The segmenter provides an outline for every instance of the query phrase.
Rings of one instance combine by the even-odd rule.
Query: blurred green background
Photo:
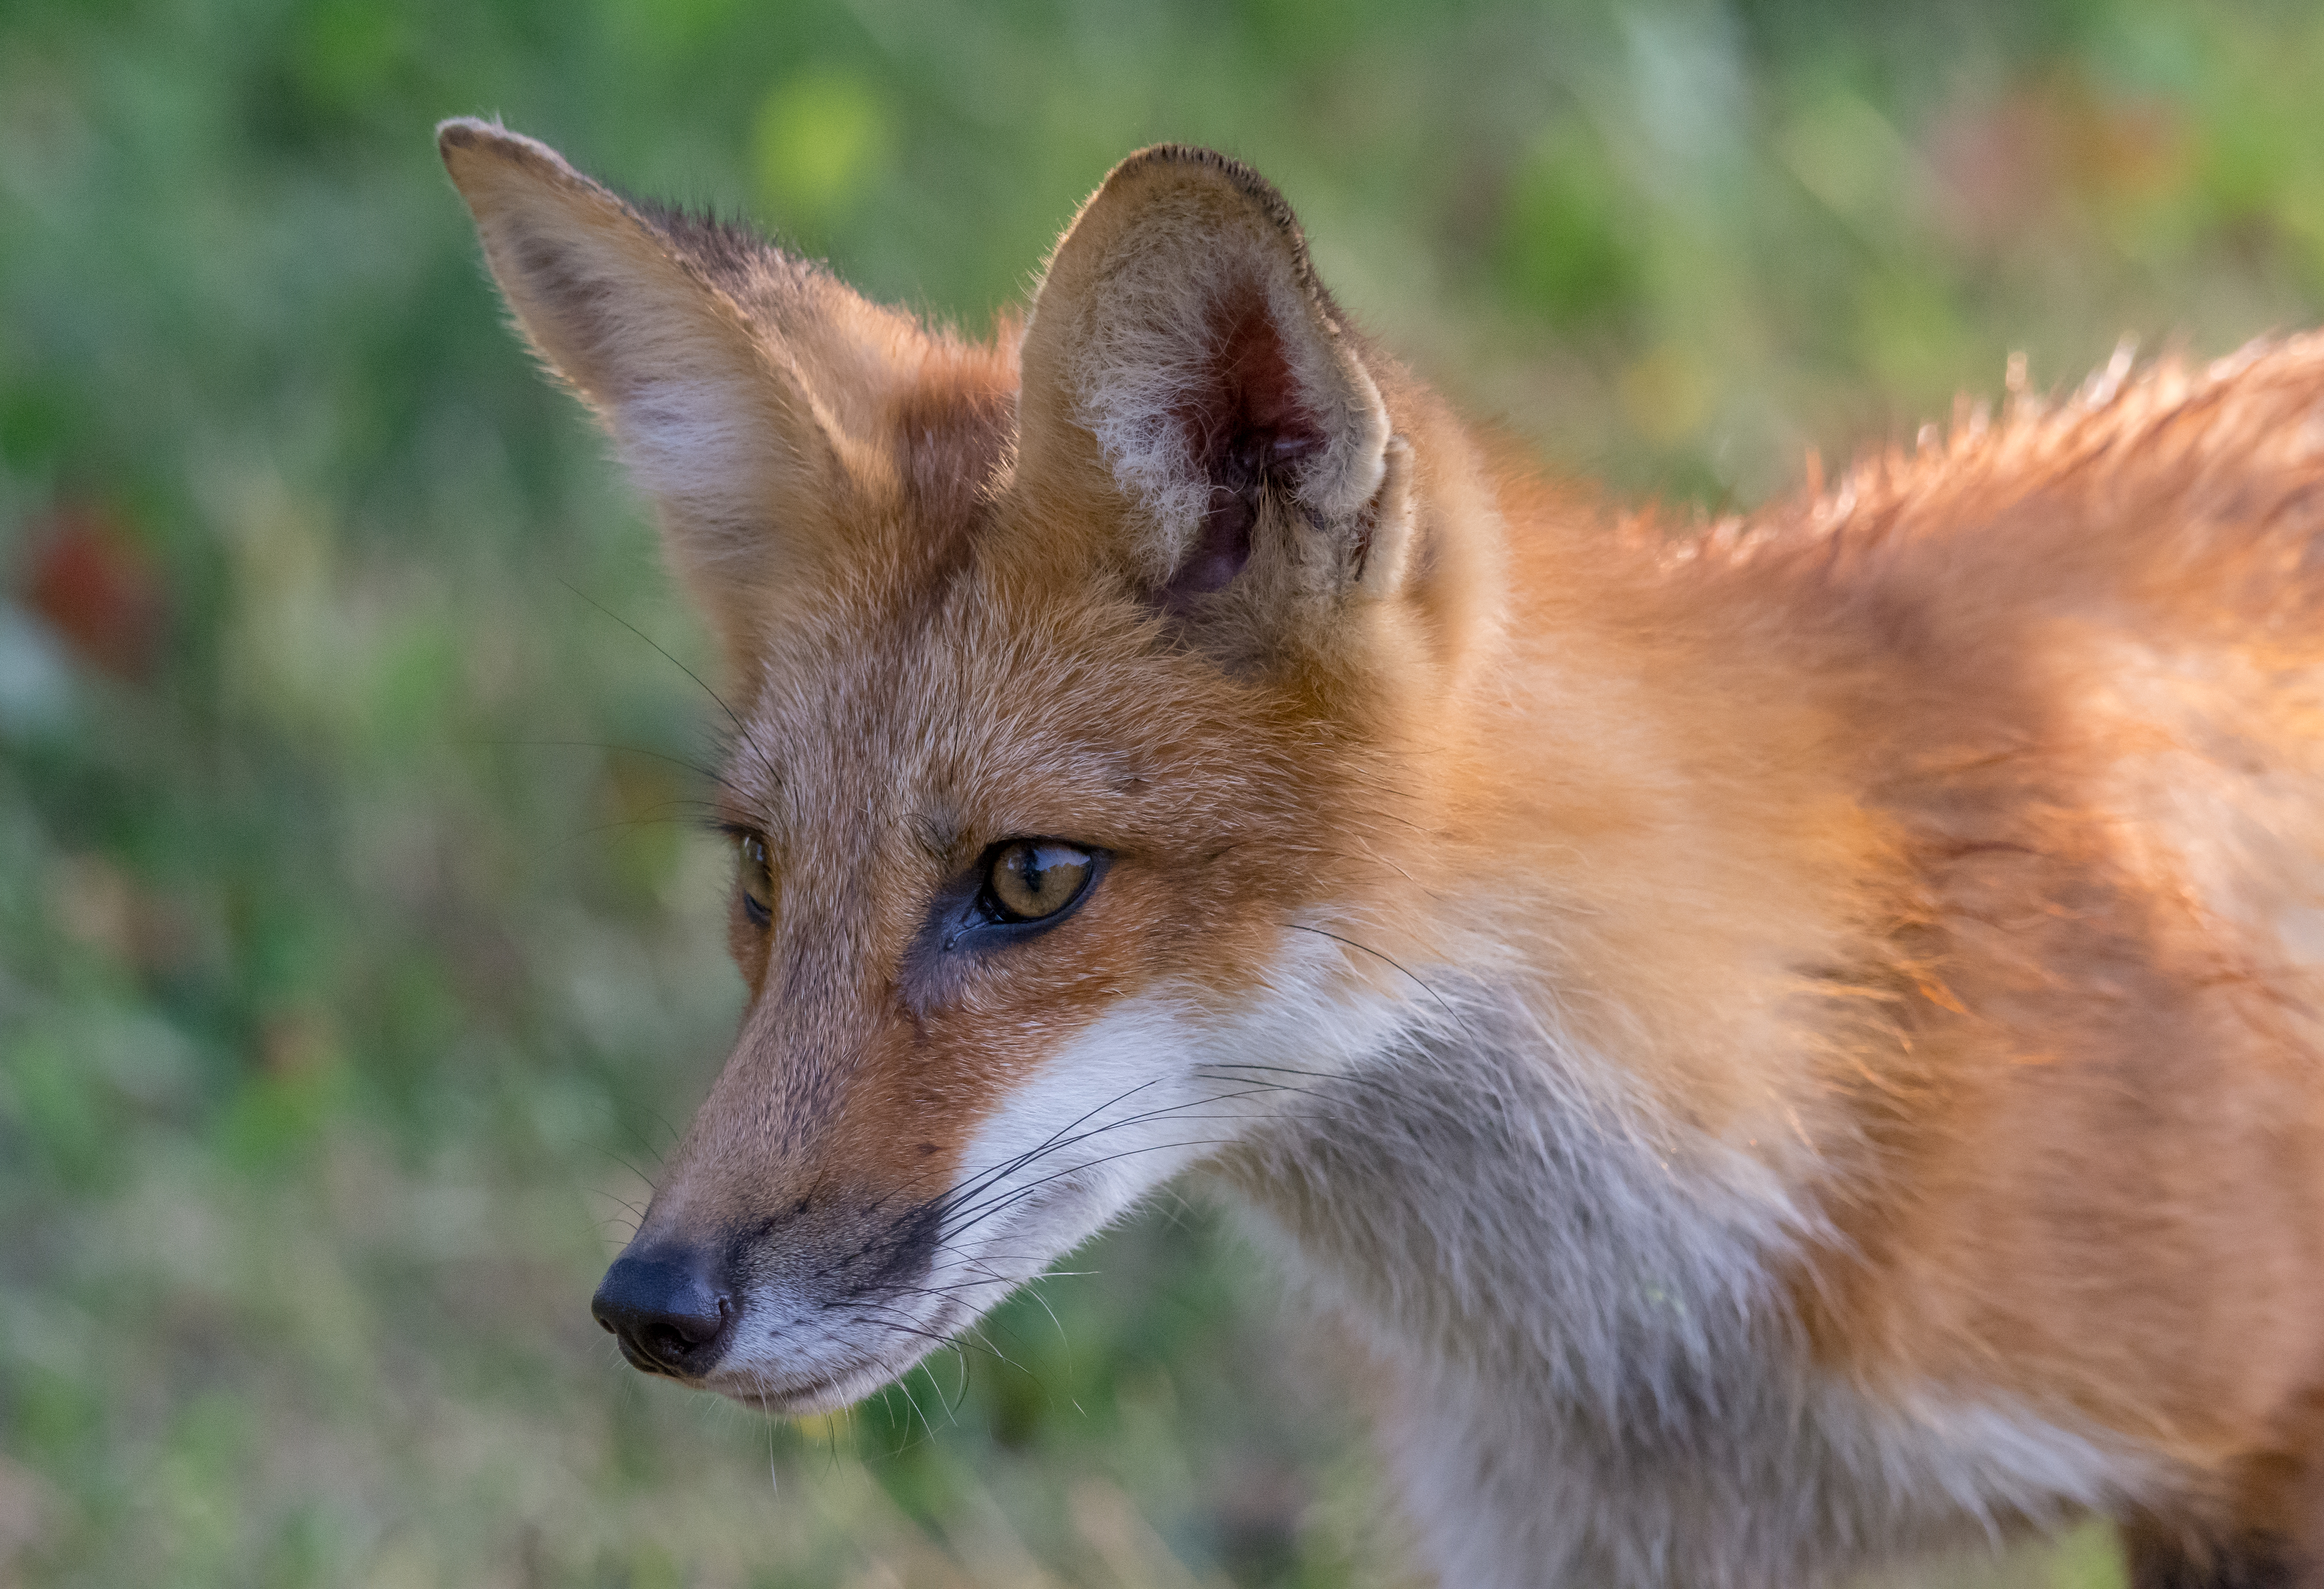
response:
[[[622,186],[752,217],[878,294],[982,330],[1111,161],[1157,137],[1209,142],[1251,159],[1289,194],[1342,301],[1482,420],[1526,439],[1551,467],[1719,511],[1794,490],[1810,468],[2001,393],[2014,351],[2038,389],[2073,383],[2130,335],[2204,356],[2316,319],[2324,293],[2324,26],[2312,5],[2116,1],[1584,5],[556,0],[11,0],[0,12],[0,1585],[1319,1585],[1404,1581],[1350,1394],[1218,1215],[1176,1199],[1102,1243],[992,1322],[990,1342],[846,1418],[779,1427],[624,1370],[584,1307],[654,1167],[721,1058],[741,993],[720,948],[726,855],[696,824],[715,707],[633,628],[699,668],[707,647],[668,590],[646,523],[576,407],[544,385],[503,327],[428,133],[441,115],[495,112]],[[1938,1571],[1944,1582],[2115,1583],[2108,1542],[2089,1530],[2052,1552]]]

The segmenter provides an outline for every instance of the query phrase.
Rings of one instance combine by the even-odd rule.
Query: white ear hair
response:
[[[1272,322],[1300,398],[1323,435],[1324,446],[1291,469],[1295,494],[1310,513],[1324,523],[1343,521],[1369,501],[1381,481],[1388,420],[1378,390],[1301,283],[1279,236],[1262,216],[1233,216],[1222,224],[1190,205],[1162,202],[1147,208],[1115,241],[1102,272],[1102,288],[1083,304],[1084,333],[1073,366],[1081,417],[1094,433],[1121,486],[1138,498],[1179,551],[1210,506],[1212,482],[1181,416],[1202,401],[1201,385],[1216,379],[1230,299],[1257,290]]]
[[[1233,441],[1215,432],[1250,400],[1250,385],[1272,407],[1263,429],[1296,430],[1296,445],[1284,446],[1268,472],[1317,526],[1346,533],[1382,485],[1390,422],[1381,395],[1343,334],[1336,312],[1313,275],[1297,223],[1275,190],[1246,168],[1209,152],[1167,145],[1135,155],[1116,169],[1058,245],[1028,331],[1028,383],[1047,360],[1064,386],[1062,410],[1090,433],[1120,492],[1142,513],[1151,530],[1140,557],[1150,577],[1166,580],[1191,552],[1222,488],[1218,457],[1205,452]],[[1269,367],[1252,367],[1252,348]]]

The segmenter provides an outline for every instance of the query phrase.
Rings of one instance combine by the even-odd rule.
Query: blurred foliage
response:
[[[1211,1213],[1175,1203],[1101,1243],[952,1357],[849,1418],[774,1427],[622,1369],[583,1306],[671,1131],[716,1067],[740,998],[719,947],[724,855],[694,824],[715,708],[643,636],[699,670],[706,648],[665,587],[642,518],[576,408],[543,383],[504,329],[427,133],[440,115],[495,112],[625,187],[749,214],[876,293],[978,328],[1019,295],[1057,229],[1114,158],[1162,136],[1215,143],[1257,162],[1303,210],[1325,277],[1366,325],[1554,467],[1716,507],[1791,489],[1806,453],[1906,440],[1960,391],[1994,397],[2013,350],[2044,386],[2102,364],[2125,332],[2205,356],[2314,319],[2324,291],[2324,14],[2249,0],[1950,0],[1903,8],[1795,0],[1590,5],[687,0],[14,0],[0,14],[0,1584],[1330,1584],[1395,1582],[1395,1536],[1339,1379]],[[1960,1580],[2110,1584],[2111,1547],[2087,1532],[2056,1553]]]

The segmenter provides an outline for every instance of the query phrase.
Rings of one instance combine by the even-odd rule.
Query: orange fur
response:
[[[733,233],[627,208],[535,144],[479,124],[447,124],[445,150],[525,331],[632,447],[674,402],[742,404],[771,464],[704,430],[742,481],[661,495],[674,558],[722,630],[745,725],[726,778],[725,818],[773,852],[774,922],[734,917],[751,1012],[632,1251],[742,1254],[710,1325],[830,1309],[802,1266],[902,1298],[924,1210],[938,1269],[973,1152],[1097,1040],[1204,1047],[1205,1066],[1397,1079],[1393,1037],[1457,1052],[1480,1010],[1545,1035],[1516,1075],[1570,1077],[1665,1168],[1673,1187],[1766,1186],[1773,1235],[1701,1235],[1705,1272],[1740,1274],[1769,1378],[1956,1476],[1964,1519],[2005,1529],[2105,1504],[2128,1520],[2144,1582],[2317,1582],[2324,1572],[2324,339],[2263,346],[2204,372],[2164,366],[1857,465],[1829,488],[1689,537],[1627,523],[1479,455],[1443,404],[1345,326],[1273,189],[1218,157],[1164,150],[1126,162],[1060,245],[1028,328],[982,346],[921,329]],[[1516,1340],[1413,1254],[1380,1251],[1322,1166],[1337,1146],[1259,1119],[1214,1162],[1324,1272],[1416,1396]],[[1650,1582],[1691,1557],[1637,1532],[1701,1526],[1722,1582],[1781,1581],[1950,1536],[1894,1497],[1765,1544],[1757,1520],[1684,1498],[1634,1528],[1577,1511],[1568,1569]],[[930,948],[931,913],[997,841],[1063,836],[1112,857],[1077,915],[1020,948],[951,958]],[[798,1375],[645,1363],[778,1407],[821,1405],[901,1370],[927,1342],[854,1343],[826,1324]],[[1946,1409],[2003,1409],[2039,1448],[1923,1439]],[[1618,1454],[1636,1435],[1561,1390],[1509,1390]],[[1498,1557],[1441,1548],[1446,1573],[1531,1582],[1526,1518]],[[1530,1207],[1460,1238],[1524,1275]],[[1298,1071],[1301,1012],[1356,1034]],[[1524,1105],[1472,1093],[1450,1141]],[[1216,358],[1170,341],[1224,303]],[[1556,1276],[1517,1322],[1557,1335]],[[976,1307],[1020,1277],[981,1258]],[[1241,476],[1237,425],[1277,447]],[[1231,577],[1185,584],[1209,547]],[[1711,1324],[1671,1326],[1682,1358]]]

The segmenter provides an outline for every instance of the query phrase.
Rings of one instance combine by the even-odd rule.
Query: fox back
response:
[[[1439,400],[1348,323],[1276,190],[1222,156],[1166,145],[1117,167],[1056,245],[1025,321],[975,343],[862,300],[831,276],[733,228],[621,199],[527,138],[456,120],[438,137],[520,328],[609,430],[722,646],[737,726],[717,799],[738,855],[730,939],[751,994],[735,1048],[594,1306],[632,1363],[781,1413],[834,1409],[876,1389],[1174,1175],[1214,1177],[1379,1370],[1381,1438],[1430,1561],[1445,1584],[1786,1584],[1832,1579],[1900,1554],[2115,1516],[2141,1584],[2323,1583],[2324,986],[2324,343],[2294,339],[2197,373],[2163,367],[1858,465],[1831,491],[1686,537],[1550,487],[1476,445]]]

